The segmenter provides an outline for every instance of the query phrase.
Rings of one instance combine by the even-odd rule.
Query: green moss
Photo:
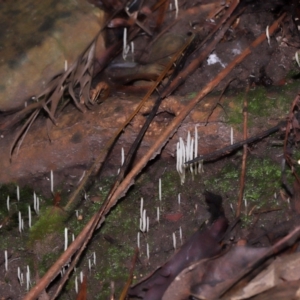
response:
[[[243,123],[243,106],[244,98],[247,97],[248,113],[248,126],[250,127],[257,124],[258,117],[265,121],[265,117],[271,117],[275,115],[276,117],[280,118],[280,117],[284,118],[285,117],[294,96],[290,94],[295,92],[298,84],[296,86],[294,82],[290,84],[285,86],[268,88],[260,87],[256,87],[252,89],[248,92],[248,96],[244,91],[235,95],[229,95],[229,99],[231,99],[231,103],[230,107],[226,104],[227,117],[227,121],[232,125],[239,125]],[[236,129],[241,130],[241,126]]]
[[[29,243],[30,246],[34,241],[44,239],[47,235],[52,233],[55,232],[62,231],[65,226],[64,221],[66,217],[65,213],[60,209],[56,207],[49,207],[44,210],[41,211],[39,219],[34,223],[30,230]]]
[[[244,196],[252,207],[256,205],[257,209],[269,204],[273,200],[273,195],[280,187],[280,179],[281,173],[280,166],[268,159],[259,159],[249,158],[247,162]],[[236,199],[232,199],[235,203],[239,190],[240,168],[232,164],[229,164],[218,174],[204,181],[207,188],[211,186],[215,191],[222,191],[222,193],[230,193],[236,195]]]

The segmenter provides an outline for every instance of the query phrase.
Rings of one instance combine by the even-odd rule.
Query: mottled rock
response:
[[[0,54],[0,111],[12,110],[23,106],[26,100],[33,96],[40,94],[52,77],[64,70],[66,60],[70,66],[85,49],[96,35],[103,24],[104,16],[103,12],[96,8],[85,0],[72,1],[68,0],[57,1],[51,0],[40,1],[30,0],[23,1],[6,1],[1,3],[0,32],[1,39]],[[96,51],[103,51],[104,47],[104,43],[101,37],[98,42],[98,46]]]

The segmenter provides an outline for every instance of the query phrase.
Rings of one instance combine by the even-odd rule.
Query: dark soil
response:
[[[140,251],[134,273],[134,282],[138,281],[164,263],[200,226],[204,226],[209,217],[204,200],[203,192],[207,190],[222,196],[225,213],[230,222],[234,222],[240,185],[239,180],[241,171],[242,149],[210,163],[204,163],[204,172],[193,176],[187,169],[184,185],[180,183],[180,178],[176,170],[176,159],[170,156],[166,159],[157,158],[150,162],[137,179],[135,184],[113,209],[107,217],[103,226],[98,229],[63,291],[59,299],[76,299],[75,280],[79,285],[80,271],[87,277],[87,299],[112,299],[109,294],[114,293],[118,299],[128,278],[137,242],[140,220],[140,205],[142,197],[149,222],[149,232],[140,234]],[[176,95],[187,96],[197,92],[223,69],[222,64],[228,65],[235,55],[246,47],[272,23],[282,11],[287,10],[287,17],[280,29],[271,39],[270,44],[266,41],[253,50],[252,54],[242,62],[218,88],[220,92],[231,78],[235,79],[230,86],[222,101],[222,107],[216,108],[224,112],[224,122],[240,134],[242,130],[242,100],[249,78],[253,79],[249,96],[249,132],[256,132],[270,127],[286,117],[291,104],[298,91],[299,67],[293,59],[296,49],[293,45],[299,42],[298,32],[292,20],[292,13],[279,1],[263,1],[242,1],[245,9],[235,27],[231,28],[214,52],[222,62],[210,65],[206,62],[176,91]],[[0,299],[21,299],[26,293],[26,279],[27,265],[30,270],[30,289],[40,279],[64,250],[64,229],[68,228],[69,244],[72,238],[72,234],[77,235],[103,202],[118,171],[117,162],[104,171],[106,175],[96,179],[91,188],[82,194],[81,202],[69,218],[62,208],[66,202],[77,180],[66,185],[62,174],[55,174],[55,186],[54,193],[61,195],[61,199],[51,197],[49,178],[44,177],[33,182],[28,178],[20,190],[20,202],[16,198],[16,184],[3,185],[0,190],[2,202],[0,209],[1,238],[0,247]],[[289,200],[290,196],[281,179],[281,166],[283,155],[283,144],[284,132],[281,131],[257,143],[249,145],[243,206],[240,222],[227,238],[227,241],[234,242],[241,238],[250,240],[277,227],[293,215]],[[199,30],[201,34],[211,26],[210,21],[195,22],[187,16],[183,21],[174,26],[171,31],[182,35]],[[33,203],[33,195],[34,189],[40,198],[40,215],[34,214]],[[19,210],[24,218],[24,231],[19,232],[18,217]],[[142,52],[143,35],[136,44],[136,56]],[[263,236],[255,245],[259,246],[270,245],[270,241]],[[32,229],[28,228],[28,204],[32,212]],[[47,290],[49,294],[53,293],[59,279],[58,277]],[[195,5],[194,1],[187,1],[181,6],[182,10]],[[168,12],[167,20],[163,27],[171,23],[175,13]],[[5,269],[4,250],[8,251],[8,270]],[[22,285],[18,278],[18,266],[25,279]],[[293,176],[288,172],[287,177],[288,188],[293,182]],[[159,178],[162,183],[162,199],[159,200]],[[6,200],[10,195],[10,211],[7,210]],[[295,148],[293,156],[297,161],[299,152]],[[212,141],[213,146],[218,149],[218,139]],[[176,237],[176,250],[173,244],[173,232]],[[160,207],[160,217],[157,221],[157,207]],[[149,248],[149,257],[147,257],[147,243]],[[76,168],[76,177],[81,172]],[[180,193],[180,204],[177,198]],[[186,142],[186,134],[183,138]]]

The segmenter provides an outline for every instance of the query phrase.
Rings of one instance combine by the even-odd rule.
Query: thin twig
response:
[[[237,78],[231,78],[226,84],[221,93],[218,99],[215,104],[212,108],[208,115],[206,120],[205,123],[205,127],[208,123],[208,121],[210,117],[213,113],[217,106],[219,105],[224,109],[223,106],[221,103],[220,103],[223,96],[229,85],[232,81],[236,79]],[[224,110],[224,111],[226,115],[227,115],[226,111]]]
[[[234,144],[215,151],[207,154],[201,155],[192,160],[186,162],[186,164],[190,164],[199,161],[210,161],[218,159],[223,156],[227,155],[240,148],[245,144],[250,144],[258,141],[276,132],[282,128],[286,126],[286,121],[281,121],[275,126],[271,128],[245,140],[243,140]]]
[[[241,208],[243,201],[244,195],[245,181],[246,167],[247,155],[247,151],[248,145],[245,143],[243,146],[243,151],[242,164],[240,180],[240,188],[238,202],[236,212],[236,217],[239,218],[241,213]],[[243,136],[244,140],[247,140],[248,136],[247,132],[247,128],[248,112],[247,113],[248,105],[247,100],[249,89],[249,85],[248,83],[246,90],[246,95],[244,96],[243,113],[244,118],[243,131]]]

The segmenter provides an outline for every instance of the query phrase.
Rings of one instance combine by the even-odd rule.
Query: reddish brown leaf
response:
[[[178,212],[179,213],[175,213],[165,214],[163,217],[167,220],[171,222],[176,222],[180,220],[183,216],[183,214]]]
[[[85,275],[83,279],[83,280],[80,286],[79,292],[77,296],[76,300],[86,300],[87,298],[87,280]]]

